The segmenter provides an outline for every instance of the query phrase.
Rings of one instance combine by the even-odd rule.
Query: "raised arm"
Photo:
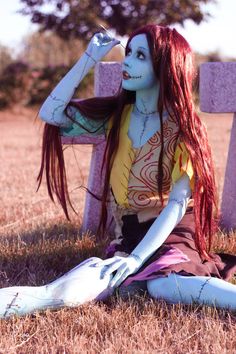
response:
[[[102,264],[110,266],[104,271],[104,275],[110,274],[117,270],[116,274],[112,280],[109,286],[118,286],[130,275],[136,272],[158,249],[165,241],[175,227],[182,219],[186,211],[189,199],[191,196],[190,181],[188,176],[185,173],[174,185],[170,194],[168,203],[157,218],[148,231],[145,236],[128,257],[114,257],[106,261]]]
[[[82,56],[62,79],[53,90],[44,102],[40,109],[39,114],[41,119],[50,124],[62,127],[69,127],[72,123],[65,114],[66,107],[72,98],[76,90],[91,68],[100,60],[116,45],[121,42],[115,39],[110,37],[106,34],[100,33],[96,33],[92,38],[86,50]],[[77,108],[70,107],[72,115]],[[77,109],[77,116],[79,113]]]

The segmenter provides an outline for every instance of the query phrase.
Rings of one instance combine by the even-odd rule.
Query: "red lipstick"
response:
[[[123,75],[123,79],[126,80],[130,79],[131,77],[127,71],[123,71],[122,73]]]

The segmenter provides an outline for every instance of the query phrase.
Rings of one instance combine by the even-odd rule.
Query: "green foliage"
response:
[[[40,25],[41,31],[51,30],[64,39],[75,38],[79,38],[84,41],[89,40],[94,32],[101,30],[99,23],[116,30],[119,35],[123,36],[130,33],[139,26],[151,23],[166,25],[177,23],[183,24],[186,19],[190,19],[198,24],[209,15],[202,10],[201,5],[211,2],[215,2],[215,0],[137,0],[82,0],[78,1],[64,0],[42,0],[38,1],[34,0],[20,0],[24,6],[20,12],[31,17],[31,21]]]
[[[5,67],[0,77],[0,109],[6,108],[11,104],[24,100],[29,80],[30,74],[30,70],[28,64],[18,61],[20,62],[14,62]]]
[[[30,93],[29,98],[28,105],[34,104],[40,104],[50,93],[55,86],[66,73],[68,71],[68,67],[62,65],[60,66],[47,66],[43,68],[38,70],[34,70],[34,84]]]
[[[16,103],[26,106],[29,105],[41,104],[50,93],[56,85],[69,70],[70,68],[64,65],[51,66],[47,66],[43,68],[32,68],[24,62],[18,61],[9,65],[4,69],[0,78],[0,109],[4,109]],[[83,81],[80,86],[80,97],[86,97],[86,91],[91,92],[87,89],[93,87],[93,74],[91,71]]]
[[[63,65],[56,66],[47,66],[39,70],[35,70],[35,77],[34,84],[30,92],[29,97],[28,105],[41,104],[50,93],[56,85],[65,75],[69,71],[70,67]],[[89,73],[80,85],[80,91],[81,97],[84,97],[83,92],[89,85],[93,85],[92,73]]]

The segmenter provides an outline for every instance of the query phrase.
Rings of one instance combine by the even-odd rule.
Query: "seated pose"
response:
[[[64,306],[77,306],[91,300],[104,299],[117,288],[132,295],[135,289],[146,290],[153,298],[165,300],[170,303],[195,303],[232,309],[236,309],[236,285],[227,282],[236,270],[236,255],[213,254],[210,250],[218,219],[215,179],[211,151],[208,143],[206,129],[194,109],[192,93],[192,80],[194,75],[191,49],[185,39],[174,29],[150,24],[135,31],[128,40],[122,65],[121,85],[117,95],[109,97],[97,97],[84,100],[73,100],[74,92],[90,69],[120,42],[104,33],[95,34],[81,58],[58,84],[42,105],[39,115],[46,123],[44,132],[43,151],[39,182],[46,171],[49,196],[55,193],[68,217],[67,206],[70,201],[67,188],[60,136],[77,136],[81,134],[106,134],[107,142],[104,157],[105,180],[102,196],[95,196],[101,199],[102,210],[99,228],[100,235],[104,234],[107,216],[107,202],[112,209],[115,222],[115,237],[106,250],[107,259],[89,258],[58,279],[47,285],[38,287],[13,287],[0,289],[0,317],[7,317],[13,314],[21,315],[48,308],[58,308]]]

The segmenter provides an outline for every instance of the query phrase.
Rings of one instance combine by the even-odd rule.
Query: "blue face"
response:
[[[134,37],[133,37],[129,44],[127,54],[122,64],[123,79],[122,80],[122,87],[127,90],[134,91],[143,90],[152,88],[157,85],[157,79],[154,72],[153,67],[150,51],[147,40],[146,34],[140,34]]]

